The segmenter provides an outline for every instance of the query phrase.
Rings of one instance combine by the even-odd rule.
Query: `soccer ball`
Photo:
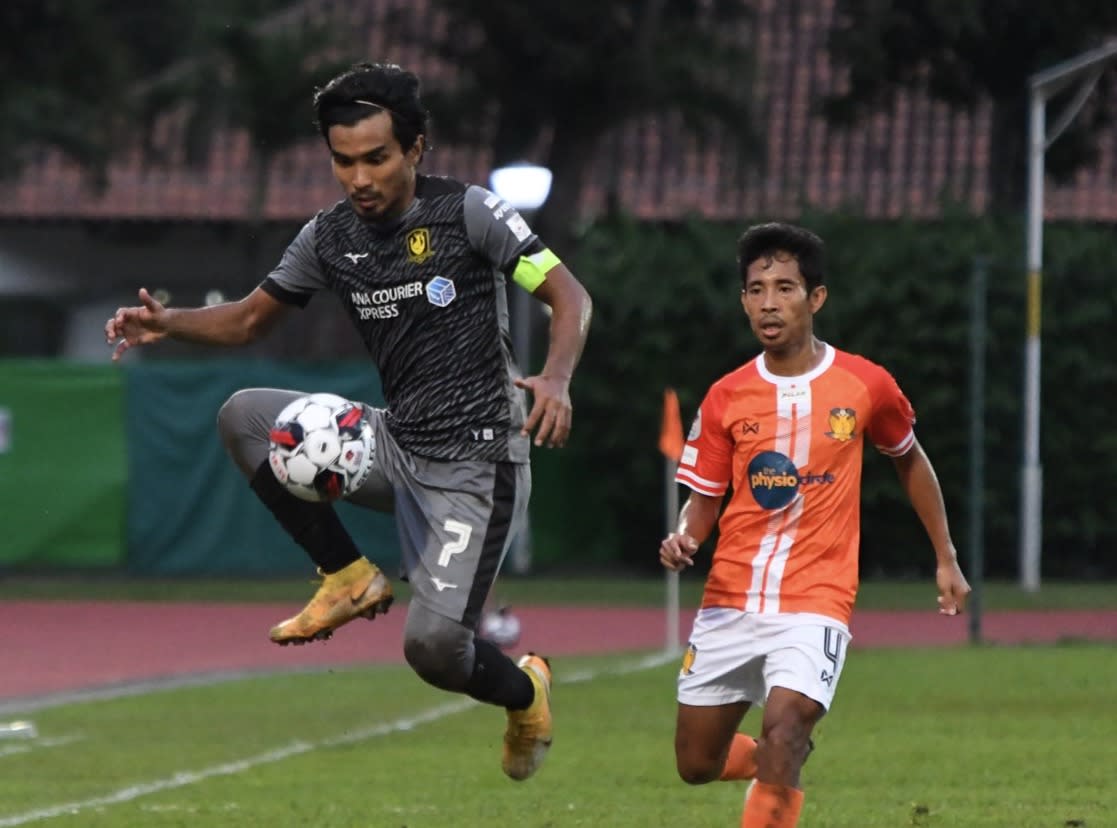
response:
[[[495,644],[502,649],[509,649],[514,647],[519,643],[521,631],[521,624],[519,620],[507,606],[500,606],[494,611],[487,612],[482,619],[480,627],[481,636]]]
[[[327,393],[315,393],[296,399],[280,412],[269,434],[269,464],[277,479],[291,493],[304,500],[318,502],[337,500],[356,491],[366,479],[373,463],[375,446],[371,425],[361,404]]]

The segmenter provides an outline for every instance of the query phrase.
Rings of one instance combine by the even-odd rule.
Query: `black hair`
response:
[[[394,64],[362,62],[354,65],[316,90],[313,101],[317,125],[323,137],[329,143],[328,132],[331,126],[338,125],[350,126],[380,111],[388,111],[392,121],[393,134],[405,153],[413,146],[420,135],[426,136],[430,116],[420,100],[420,81],[416,75]]]
[[[773,222],[751,226],[743,233],[738,242],[738,263],[742,286],[746,285],[748,266],[760,258],[775,258],[781,253],[792,256],[797,262],[809,293],[825,282],[825,245],[821,238],[805,228],[785,223]]]

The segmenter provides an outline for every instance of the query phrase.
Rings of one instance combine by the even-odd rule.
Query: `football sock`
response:
[[[466,694],[479,701],[512,709],[527,709],[534,699],[534,684],[524,671],[495,645],[483,639],[475,638],[475,661],[473,671],[464,688]]]
[[[726,762],[719,778],[722,781],[728,781],[752,779],[756,775],[757,767],[755,759],[757,744],[756,740],[744,733],[736,733],[730,747]]]
[[[801,790],[792,787],[753,781],[746,795],[740,828],[796,828],[804,796]]]
[[[305,501],[288,492],[276,478],[266,460],[258,468],[250,483],[251,488],[284,529],[307,553],[324,574],[338,571],[362,556],[331,504]]]

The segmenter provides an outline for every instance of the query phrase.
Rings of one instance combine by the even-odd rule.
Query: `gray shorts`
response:
[[[524,527],[531,486],[530,466],[516,462],[440,461],[418,456],[398,446],[385,424],[385,411],[365,405],[376,441],[373,468],[362,487],[345,499],[357,505],[394,513],[400,542],[402,574],[412,587],[412,600],[441,615],[476,630],[489,592],[513,538]],[[222,436],[235,460],[249,477],[267,457],[268,432],[280,410],[306,392],[261,388],[241,390],[234,396],[235,422],[223,424]]]

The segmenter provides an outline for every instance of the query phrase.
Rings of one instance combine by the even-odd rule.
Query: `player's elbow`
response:
[[[268,313],[257,304],[242,300],[243,305],[238,316],[237,323],[234,327],[237,333],[237,340],[235,344],[246,345],[254,342],[264,336],[272,330],[277,320],[277,314]]]

